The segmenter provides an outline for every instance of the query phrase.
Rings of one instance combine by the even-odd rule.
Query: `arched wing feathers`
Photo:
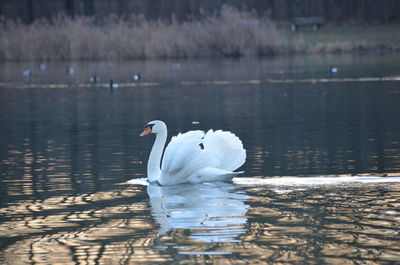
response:
[[[200,144],[205,134],[203,131],[190,131],[183,134],[179,134],[173,137],[168,145],[165,150],[163,159],[162,164],[162,170],[164,174],[168,174],[176,178],[179,176],[190,176],[211,163],[211,161],[205,153]]]
[[[213,159],[218,161],[218,165],[217,168],[224,169],[230,171],[234,171],[245,163],[246,157],[246,152],[241,141],[237,136],[232,133],[227,131],[217,130],[218,131],[209,130],[204,137],[203,144],[204,142],[204,148],[213,158]]]
[[[209,130],[207,133],[200,131],[190,131],[186,133],[178,135],[172,138],[165,150],[162,165],[162,171],[165,177],[182,178],[187,178],[199,172],[206,167],[211,167],[229,171],[233,171],[245,163],[246,156],[246,152],[240,139],[230,132],[218,130],[218,131]]]

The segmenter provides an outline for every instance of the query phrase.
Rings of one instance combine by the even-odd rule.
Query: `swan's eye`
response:
[[[204,149],[204,145],[205,144],[201,143],[199,145],[201,149]]]
[[[145,128],[149,127],[151,130],[155,124],[147,124]]]

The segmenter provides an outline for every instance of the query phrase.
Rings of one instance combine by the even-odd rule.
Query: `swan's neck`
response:
[[[156,134],[156,138],[151,151],[148,162],[147,169],[148,181],[153,182],[159,181],[161,175],[161,171],[160,167],[161,159],[166,141],[167,137],[167,131],[163,131]]]

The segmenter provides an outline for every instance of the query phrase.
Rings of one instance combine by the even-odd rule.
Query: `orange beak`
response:
[[[144,130],[140,135],[140,136],[144,136],[152,132],[152,128],[150,126],[146,126]]]

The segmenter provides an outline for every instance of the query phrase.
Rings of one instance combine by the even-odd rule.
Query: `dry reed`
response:
[[[267,19],[260,19],[252,13],[240,11],[228,6],[224,6],[219,15],[205,18],[201,20],[179,23],[173,20],[169,22],[151,22],[135,17],[127,20],[111,17],[99,22],[93,18],[81,17],[73,19],[61,16],[50,21],[46,20],[39,20],[29,26],[17,21],[0,19],[0,61],[34,61],[67,60],[150,59],[216,57],[263,56],[286,53],[321,53],[344,52],[359,50],[374,50],[379,49],[400,50],[398,27],[385,27],[377,29],[360,28],[356,31],[343,28],[324,28],[318,32],[308,31],[293,34],[285,27],[279,27],[273,22]]]
[[[280,53],[285,49],[286,42],[273,22],[256,18],[252,13],[240,12],[235,9],[226,6],[221,11],[219,16],[207,18],[201,21],[196,21],[180,23],[173,21],[169,23],[161,22],[150,22],[133,18],[129,20],[122,20],[112,16],[101,23],[96,23],[94,19],[81,17],[73,19],[63,17],[59,17],[51,21],[44,20],[38,21],[30,25],[4,19],[0,23],[0,60],[5,61],[14,60],[19,61],[42,60],[75,60],[98,59],[136,59],[159,58],[184,58],[207,57],[242,56],[250,55],[259,56]]]

